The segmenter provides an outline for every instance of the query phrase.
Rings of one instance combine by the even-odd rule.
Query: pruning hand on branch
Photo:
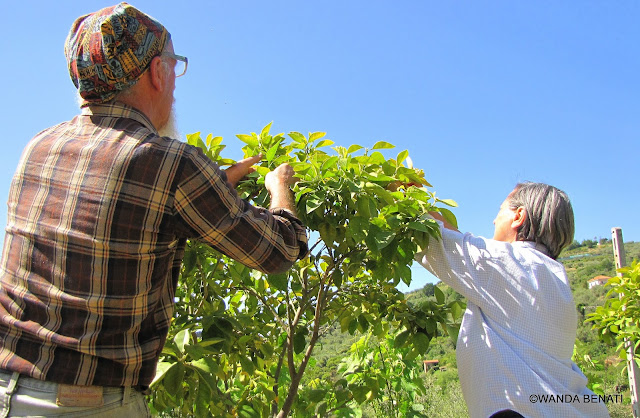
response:
[[[274,170],[268,173],[265,178],[265,186],[271,197],[271,208],[281,208],[286,209],[294,213],[296,213],[293,195],[290,188],[297,180],[294,169],[287,163],[283,163]]]
[[[227,180],[233,188],[236,188],[239,182],[247,175],[255,171],[254,165],[258,163],[262,160],[263,156],[262,154],[258,154],[260,155],[249,157],[239,161],[224,171],[227,176]]]

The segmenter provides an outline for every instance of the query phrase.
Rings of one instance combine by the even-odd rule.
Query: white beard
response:
[[[168,137],[174,139],[180,139],[181,135],[177,127],[177,120],[176,115],[175,106],[172,106],[169,117],[165,125],[161,127],[158,131],[160,136],[164,137]]]

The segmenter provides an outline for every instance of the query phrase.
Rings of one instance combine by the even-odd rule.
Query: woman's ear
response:
[[[528,215],[524,207],[520,206],[514,210],[514,218],[511,225],[512,229],[516,230],[517,231],[524,223]]]

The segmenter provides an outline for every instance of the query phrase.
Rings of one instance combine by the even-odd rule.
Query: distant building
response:
[[[600,275],[588,280],[588,288],[590,289],[596,286],[600,286],[605,284],[610,278],[611,277]]]
[[[435,369],[435,370],[439,370],[439,360],[426,360],[422,363],[424,363],[424,369],[425,373],[430,370]]]

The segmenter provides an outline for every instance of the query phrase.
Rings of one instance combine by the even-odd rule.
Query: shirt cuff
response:
[[[300,249],[298,259],[302,259],[306,257],[309,253],[308,244],[308,239],[307,235],[306,228],[300,219],[291,211],[287,209],[283,208],[272,208],[268,211],[275,216],[278,216],[286,219],[290,222],[293,227],[295,231],[297,240],[299,244]]]

